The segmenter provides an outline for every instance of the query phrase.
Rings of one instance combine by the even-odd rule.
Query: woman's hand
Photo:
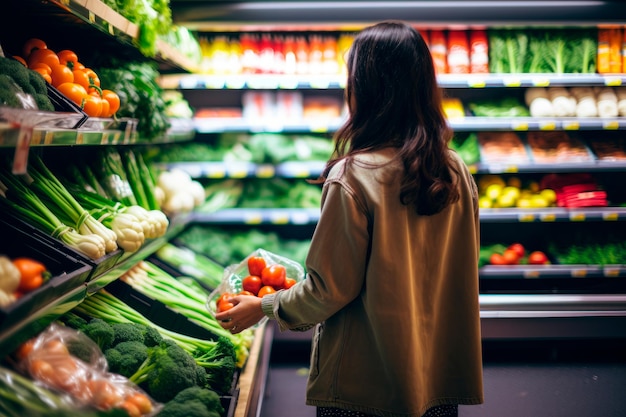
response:
[[[228,310],[217,313],[215,316],[221,326],[225,329],[231,331],[231,333],[236,334],[256,324],[265,316],[262,310],[261,303],[261,298],[251,295],[237,295],[227,299],[235,305]]]

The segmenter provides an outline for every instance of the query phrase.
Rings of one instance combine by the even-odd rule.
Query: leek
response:
[[[106,254],[104,238],[98,235],[81,235],[74,229],[64,224],[41,200],[35,193],[20,180],[11,175],[0,172],[1,190],[0,205],[5,209],[23,220],[62,242],[69,247],[92,259],[98,259]]]

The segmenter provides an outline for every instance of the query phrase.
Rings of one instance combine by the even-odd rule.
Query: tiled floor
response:
[[[568,347],[559,347],[544,346],[538,349],[527,348],[485,350],[484,378],[485,404],[477,406],[460,406],[459,417],[626,417],[626,349],[622,343],[604,350],[585,346],[575,349],[576,341]],[[315,417],[315,409],[304,404],[307,368],[307,350],[304,344],[286,346],[275,342],[265,394],[260,417]]]

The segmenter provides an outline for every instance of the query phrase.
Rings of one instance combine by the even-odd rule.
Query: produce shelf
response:
[[[319,176],[322,172],[325,165],[325,161],[288,161],[277,165],[267,164],[257,164],[245,162],[183,162],[161,163],[154,165],[159,169],[179,169],[188,173],[191,177],[196,179],[201,178],[222,179],[227,178],[271,178],[275,177],[290,178],[309,178]]]
[[[57,41],[67,43],[66,33],[74,33],[72,48],[80,46],[81,56],[93,56],[95,61],[102,55],[108,56],[115,55],[120,57],[125,56],[135,59],[148,59],[139,52],[137,45],[140,28],[99,0],[50,0],[45,2],[34,0],[9,0],[4,6],[6,11],[0,20],[0,33],[7,42],[3,47],[6,51],[20,51],[22,42],[34,36],[43,39],[53,44]],[[198,65],[166,42],[158,39],[156,60],[163,71],[192,72],[197,70]],[[29,21],[28,30],[9,24],[15,21]]]
[[[564,279],[579,278],[601,278],[605,277],[616,278],[622,278],[626,277],[626,265],[582,265],[487,265],[480,268],[480,279],[501,278],[528,279],[549,278],[560,278]]]
[[[489,208],[481,209],[480,214],[480,221],[486,223],[494,223],[503,222],[507,223],[518,222],[567,222],[626,221],[626,208],[622,207],[600,207],[578,208],[568,208],[552,207],[548,208],[520,209],[518,208]]]
[[[525,164],[509,163],[479,163],[469,166],[470,172],[474,174],[497,174],[526,173],[530,174],[535,173],[577,173],[600,172],[623,172],[626,168],[626,162],[617,162],[597,161],[589,162],[573,162],[569,163],[565,162],[546,164],[529,163]]]
[[[232,208],[234,209],[227,209],[212,213],[204,213],[196,212],[191,215],[191,221],[195,223],[216,224],[235,224],[258,225],[266,224],[277,225],[315,225],[319,220],[319,209],[306,209],[294,208],[280,209],[276,208],[260,209]]]
[[[331,119],[319,119],[301,120],[293,122],[278,118],[272,119],[255,120],[253,121],[242,118],[194,118],[195,130],[200,133],[250,132],[255,133],[277,132],[294,133],[326,133],[335,131],[342,125],[343,118]]]
[[[305,75],[271,74],[206,75],[202,74],[170,74],[160,77],[159,84],[166,89],[231,89],[235,90],[246,89],[290,90],[295,89],[345,89],[346,80],[344,75],[323,75],[319,76]],[[626,85],[626,74],[606,75],[594,74],[463,74],[439,74],[438,83],[442,88],[453,89],[459,88],[463,89],[500,88],[574,86],[609,86],[614,87]]]

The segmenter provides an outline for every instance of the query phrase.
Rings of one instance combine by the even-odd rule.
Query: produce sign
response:
[[[208,310],[214,314],[219,311],[223,311],[233,307],[232,303],[228,302],[228,298],[234,295],[251,295],[261,297],[281,290],[285,290],[290,288],[305,277],[304,269],[300,264],[282,256],[261,249],[257,249],[240,263],[225,268],[222,283],[210,295],[207,302]]]

